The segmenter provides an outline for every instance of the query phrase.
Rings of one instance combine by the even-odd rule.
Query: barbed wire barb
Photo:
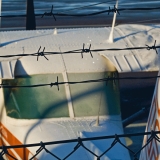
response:
[[[112,10],[109,6],[109,10],[102,10],[100,11],[87,14],[88,13],[84,14],[64,14],[63,12],[55,13],[54,15],[53,10],[53,4],[50,12],[45,12],[42,14],[35,14],[35,16],[41,16],[42,19],[45,16],[53,16],[56,22],[56,17],[54,16],[62,16],[66,17],[69,16],[78,17],[93,16],[102,14],[107,13],[109,14],[111,12],[115,12],[119,14],[119,15],[121,14],[118,12],[122,11],[120,12],[125,11],[142,11],[155,10],[159,10],[160,8],[160,7],[156,7],[150,8],[151,7],[141,8],[125,8],[117,9],[114,5],[114,7]],[[12,14],[14,15],[0,15],[0,17],[10,18],[14,17],[12,18],[21,17],[27,17],[27,15],[26,14],[22,14],[16,15]]]
[[[83,58],[83,53],[90,53],[91,57],[93,58],[92,52],[98,52],[111,51],[115,51],[130,50],[140,50],[145,49],[149,50],[153,49],[157,51],[156,52],[158,55],[157,48],[160,48],[160,46],[156,46],[156,39],[153,46],[145,45],[144,47],[140,47],[124,48],[113,48],[99,49],[95,49],[91,50],[91,45],[90,43],[89,49],[85,49],[85,47],[84,49],[85,45],[83,42],[83,49],[72,50],[68,51],[61,53],[63,52],[44,52],[45,48],[45,46],[42,52],[40,52],[41,47],[40,45],[40,48],[39,48],[37,53],[26,54],[22,54],[8,55],[0,55],[1,58],[3,58],[15,57],[19,56],[23,57],[26,56],[37,56],[37,62],[39,57],[40,56],[44,56],[48,61],[48,57],[47,59],[46,55],[50,55],[65,54],[73,53],[78,54],[76,53],[81,53],[81,57]]]
[[[44,48],[42,52],[39,52],[41,48],[41,45],[39,49],[38,48],[37,57],[37,62],[39,57],[40,56],[44,56],[46,59],[47,61],[48,59],[45,55],[45,51],[44,53],[45,47]]]
[[[156,54],[158,54],[156,47],[156,39],[153,46],[145,45],[147,46],[147,50],[151,50],[152,49],[156,51]]]
[[[81,52],[81,57],[83,58],[84,47],[85,45],[83,42],[83,48]]]
[[[59,92],[59,86],[58,79],[58,75],[57,78],[57,83],[56,81],[55,86],[56,84]]]
[[[83,53],[90,53],[91,57],[93,58],[93,57],[92,53],[90,49],[91,49],[91,43],[88,49],[86,49],[84,48],[85,46],[84,42],[83,45],[83,50],[82,48],[81,55],[83,59]]]
[[[25,85],[17,85],[13,86],[15,85],[5,84],[1,83],[0,86],[2,88],[32,88],[41,87],[48,86],[53,87],[55,84],[57,87],[59,92],[59,85],[68,84],[72,84],[70,85],[76,84],[91,83],[101,82],[105,82],[107,87],[108,80],[109,81],[123,80],[127,79],[125,80],[130,80],[128,79],[132,80],[143,79],[141,80],[147,79],[145,80],[149,79],[153,79],[160,78],[160,76],[156,76],[142,77],[121,77],[123,78],[119,77],[121,78],[117,77],[109,77],[108,75],[108,78],[97,79],[93,79],[81,81],[74,81],[68,82],[70,81],[64,82],[59,82],[58,79],[58,75],[57,77],[57,81],[53,83],[51,82],[52,83],[41,84]]]
[[[53,83],[50,83],[50,87],[54,86],[55,85],[56,85],[59,92],[59,87],[58,76],[57,77],[57,81]],[[64,82],[60,83],[61,84]]]
[[[109,8],[111,7],[109,6],[108,14],[109,16],[110,12],[118,13],[120,15],[118,8],[116,8],[115,4],[113,9]]]
[[[46,12],[42,15],[41,19],[42,18],[45,16],[53,16],[56,22],[56,18],[54,14],[53,13],[53,6],[52,4],[51,11],[50,12]]]

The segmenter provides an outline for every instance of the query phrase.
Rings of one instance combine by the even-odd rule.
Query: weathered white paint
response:
[[[115,28],[114,36],[116,40],[115,43],[109,44],[103,43],[106,39],[106,35],[110,35],[110,29],[105,27],[97,28],[90,28],[58,29],[58,33],[55,37],[52,30],[16,31],[4,32],[0,32],[1,42],[1,46],[0,51],[1,55],[29,54],[36,53],[39,47],[46,47],[46,52],[59,52],[63,53],[67,51],[83,49],[82,48],[84,42],[87,49],[91,43],[92,44],[91,49],[121,48],[142,46],[149,45],[149,46],[154,44],[154,40],[157,39],[157,45],[160,45],[159,34],[160,32],[159,25],[150,26],[138,25],[120,25]],[[24,57],[16,56],[18,57],[0,58],[1,64],[2,64],[0,69],[3,71],[2,78],[13,78],[15,77],[10,75],[28,75],[52,73],[63,73],[64,81],[68,82],[67,73],[83,73],[111,71],[115,70],[114,65],[119,72],[127,72],[155,70],[158,65],[157,60],[157,55],[154,50],[142,50],[138,51],[115,51],[93,52],[93,59],[89,53],[84,53],[84,57],[81,59],[81,53],[73,54],[74,53],[69,53],[58,55],[46,55],[49,60],[48,62],[42,55],[37,62],[37,57],[30,56]],[[99,126],[95,126],[97,116],[91,117],[74,117],[74,112],[71,100],[69,86],[65,85],[66,92],[69,105],[70,118],[33,119],[30,120],[26,119],[21,120],[8,117],[4,106],[4,98],[2,88],[0,90],[0,103],[1,123],[16,137],[23,143],[37,143],[41,141],[47,142],[48,141],[55,141],[67,139],[74,139],[78,137],[93,137],[106,135],[123,134],[122,125],[120,115],[115,116],[111,115],[103,117],[99,116]],[[110,152],[104,155],[102,159],[116,159],[117,154],[119,159],[130,160],[129,155],[127,150],[120,145],[116,145]],[[92,149],[96,154],[100,155],[113,142],[113,138],[109,140],[90,142],[86,142],[84,143],[87,148]],[[60,155],[63,159],[76,144],[71,144],[71,143],[66,145],[59,145],[47,146],[48,149],[55,154]],[[88,159],[92,159],[94,158],[90,155],[82,148],[82,150],[78,150],[72,155],[72,159]],[[41,154],[36,158],[45,159],[49,159],[49,154],[43,152],[45,155]],[[12,67],[11,63],[17,60],[16,67]],[[33,147],[30,151],[36,153],[37,148]],[[122,140],[125,144],[124,139]],[[1,77],[0,82],[2,82]]]
[[[36,53],[39,47],[46,47],[45,51],[50,52],[60,52],[59,47],[61,48],[62,53],[67,51],[81,49],[84,42],[86,44],[85,48],[88,48],[91,43],[91,49],[121,48],[132,47],[143,47],[146,45],[152,46],[156,38],[157,41],[156,46],[160,45],[159,35],[160,31],[159,25],[154,26],[150,25],[145,26],[143,25],[120,25],[115,27],[114,31],[114,35],[115,43],[109,44],[103,43],[106,39],[106,35],[110,35],[110,28],[103,27],[101,28],[90,28],[58,29],[58,33],[55,37],[53,34],[53,29],[49,30],[21,31],[0,32],[0,36],[1,44],[0,51],[1,55],[27,54]],[[66,67],[67,73],[78,73],[95,72],[113,71],[113,65],[120,72],[126,72],[149,71],[158,71],[158,61],[156,52],[153,50],[145,50],[137,50],[115,51],[93,52],[93,59],[88,53],[84,53],[84,58],[81,58],[81,53],[74,54],[72,53],[63,54],[64,59]],[[47,55],[49,62],[42,56],[40,56],[38,62],[36,61],[36,57],[31,56],[23,57],[18,56],[16,57],[4,58],[0,58],[0,62],[3,65],[0,65],[0,69],[3,70],[2,79],[8,79],[14,78],[14,74],[19,75],[23,75],[30,74],[28,75],[51,73],[63,73],[64,71],[63,61],[61,55]],[[18,60],[16,72],[14,72],[14,67],[2,67],[5,66],[11,66],[5,63],[10,62],[16,62],[16,58]],[[107,64],[106,63],[105,59],[108,59]],[[160,51],[157,49],[158,53]]]

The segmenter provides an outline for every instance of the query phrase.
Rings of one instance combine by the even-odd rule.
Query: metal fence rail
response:
[[[38,154],[44,150],[49,154],[51,155],[58,160],[65,160],[68,158],[81,147],[82,147],[96,157],[97,160],[99,160],[110,150],[118,143],[119,144],[130,152],[131,155],[133,156],[134,160],[138,160],[138,154],[148,145],[154,140],[158,142],[160,142],[160,138],[159,138],[158,134],[160,134],[160,131],[152,131],[150,132],[139,133],[127,134],[123,134],[119,135],[115,134],[116,135],[98,137],[86,138],[82,138],[67,140],[58,141],[48,142],[43,142],[31,144],[18,145],[10,146],[0,146],[1,151],[0,156],[1,158],[5,154],[14,159],[17,160],[17,158],[10,155],[8,151],[9,149],[26,148],[31,147],[35,147],[39,146],[40,147],[36,152],[36,154],[32,157],[29,159],[31,160],[35,158]],[[143,136],[145,135],[150,135],[145,145],[144,145],[138,150],[136,152],[131,150],[127,145],[122,143],[120,139],[120,138],[124,137],[139,136]],[[109,148],[105,148],[107,149],[100,155],[95,154],[95,153],[86,147],[83,142],[97,140],[101,140],[112,139],[110,138],[114,139]],[[62,159],[58,157],[58,156],[51,152],[46,148],[46,146],[58,144],[62,144],[71,143],[73,142],[77,142],[77,143],[71,152]]]

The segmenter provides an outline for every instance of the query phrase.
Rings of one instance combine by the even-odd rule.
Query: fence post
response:
[[[27,0],[27,10],[26,25],[26,30],[35,30],[36,28],[35,16],[34,11],[34,4],[33,0]]]
[[[114,14],[113,18],[111,31],[109,37],[108,41],[109,43],[113,43],[114,42],[113,37],[114,28],[116,19],[117,12],[114,12]],[[114,7],[118,8],[118,0],[116,0],[116,6]]]

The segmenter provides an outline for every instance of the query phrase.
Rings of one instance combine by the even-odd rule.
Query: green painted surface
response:
[[[23,119],[30,119],[43,118],[64,117],[69,117],[68,106],[66,98],[64,85],[62,85],[61,84],[59,92],[56,86],[51,87],[49,86],[33,88],[22,88],[4,89],[5,103],[7,115],[14,118]],[[52,74],[48,74],[44,75],[38,75],[23,77],[18,77],[13,80],[7,80],[3,81],[4,84],[17,85],[28,85],[39,84],[55,82],[56,80],[57,75],[58,77],[60,82],[63,82],[62,74],[50,75]]]
[[[120,113],[120,102],[119,89],[118,82],[108,81],[107,85],[107,87],[105,82],[95,82],[83,84],[70,85],[71,95],[77,95],[81,94],[81,97],[78,99],[71,99],[73,100],[73,104],[75,115],[76,117],[87,116],[95,116],[99,114],[100,115],[119,115]],[[69,81],[78,81],[91,80],[105,78],[109,77],[113,77],[113,74],[116,74],[116,72],[108,72],[104,73],[89,73],[69,74]]]
[[[7,114],[8,116],[19,119],[29,119],[50,118],[65,117],[69,117],[68,104],[66,98],[66,94],[64,85],[59,85],[60,89],[58,92],[56,85],[52,87],[48,86],[33,88],[14,88],[10,89],[4,88],[5,105]],[[69,85],[71,93],[73,106],[76,117],[91,116],[97,116],[99,112],[101,116],[102,115],[120,115],[120,105],[118,83],[114,84],[114,81],[108,81],[107,86],[105,82],[100,82],[80,84],[75,84]],[[49,84],[56,81],[56,77],[58,76],[60,82],[64,82],[62,74],[46,74],[44,75],[38,75],[23,77],[17,77],[13,80],[4,80],[2,83],[12,85],[24,85],[45,84]],[[80,81],[96,79],[104,78],[109,76],[112,77],[114,73],[109,73],[73,73],[68,74],[69,81]]]

